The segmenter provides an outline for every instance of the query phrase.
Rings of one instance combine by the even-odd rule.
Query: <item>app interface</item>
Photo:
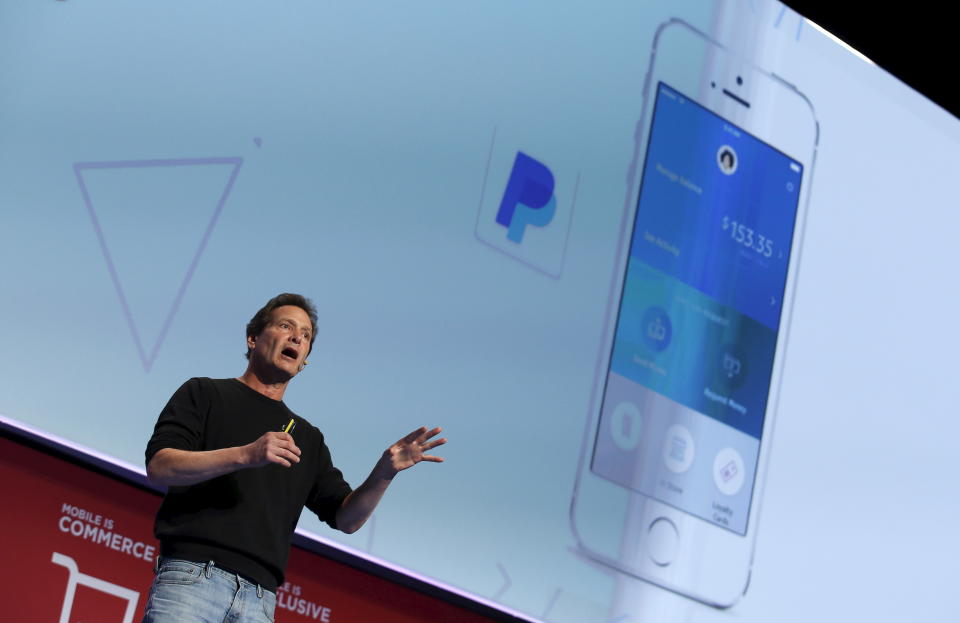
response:
[[[661,82],[658,88],[612,352],[591,466],[595,474],[742,535],[746,530],[769,390],[803,168],[801,164]]]

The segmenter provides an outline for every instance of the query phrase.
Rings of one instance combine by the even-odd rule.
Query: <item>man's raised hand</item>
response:
[[[439,427],[428,429],[424,426],[413,431],[389,447],[384,453],[382,460],[387,463],[393,474],[411,467],[420,461],[443,462],[443,458],[426,453],[438,446],[446,443],[446,438],[432,439],[443,430]]]
[[[385,450],[368,477],[361,485],[347,496],[337,511],[336,522],[338,528],[347,533],[353,533],[363,525],[373,512],[395,475],[421,461],[441,462],[445,459],[426,453],[434,448],[447,442],[446,438],[434,439],[442,430],[438,427],[430,429],[421,427],[402,438]]]

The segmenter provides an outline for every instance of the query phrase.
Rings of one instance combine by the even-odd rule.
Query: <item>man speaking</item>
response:
[[[322,433],[291,410],[282,401],[288,382],[305,367],[315,336],[317,314],[310,300],[296,294],[279,294],[256,313],[246,327],[248,369],[237,379],[192,378],[179,388],[162,411],[146,450],[147,473],[151,482],[169,487],[156,519],[155,534],[161,543],[156,573],[146,605],[144,623],[273,622],[277,586],[283,581],[292,535],[304,505],[332,527],[351,534],[359,529],[372,513],[395,475],[421,461],[440,462],[444,459],[426,453],[447,440],[434,439],[441,429],[418,428],[389,447],[377,461],[367,480],[353,490],[333,464]]]

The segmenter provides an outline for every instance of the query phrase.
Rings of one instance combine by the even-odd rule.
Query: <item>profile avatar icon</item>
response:
[[[731,175],[736,171],[738,164],[738,156],[732,147],[728,145],[722,145],[717,152],[717,163],[721,171],[727,175]]]

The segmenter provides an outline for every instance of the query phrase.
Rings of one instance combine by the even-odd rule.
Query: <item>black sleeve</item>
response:
[[[306,503],[307,508],[336,530],[336,513],[343,501],[352,490],[351,486],[345,481],[340,470],[333,465],[330,453],[319,430],[314,429],[318,441],[319,457],[316,475]]]
[[[210,405],[210,397],[202,379],[194,378],[184,383],[174,394],[159,415],[153,434],[146,447],[145,456],[147,465],[159,449],[170,448],[192,451],[201,450],[206,419]]]

